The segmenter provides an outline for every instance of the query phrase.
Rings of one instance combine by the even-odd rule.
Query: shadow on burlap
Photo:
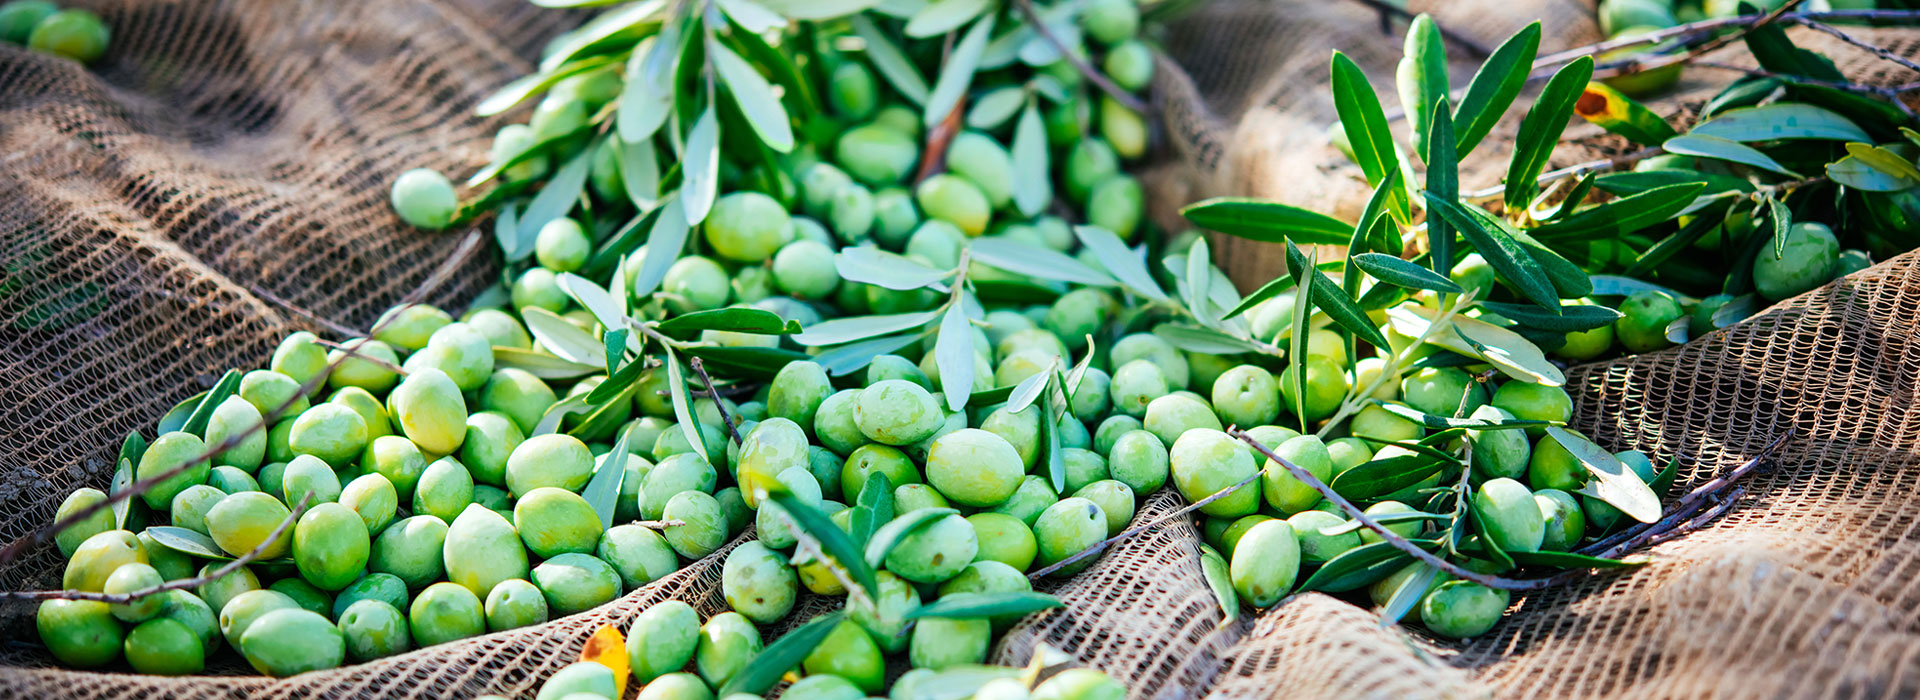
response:
[[[95,2],[116,32],[112,51],[95,72],[5,46],[0,54],[0,427],[0,543],[26,535],[76,486],[105,487],[121,435],[150,427],[172,404],[208,386],[225,368],[261,364],[281,335],[306,324],[253,292],[262,289],[330,319],[362,328],[421,283],[459,240],[401,227],[385,206],[386,182],[410,166],[462,172],[482,164],[496,121],[469,117],[475,100],[530,68],[528,58],[569,19],[513,0],[293,3],[190,0],[161,3]],[[1907,255],[1676,350],[1572,370],[1579,425],[1611,448],[1641,448],[1682,462],[1680,490],[1709,480],[1792,424],[1800,431],[1773,469],[1753,477],[1742,505],[1717,525],[1653,549],[1654,565],[1523,598],[1489,636],[1462,644],[1381,628],[1367,610],[1315,593],[1224,626],[1200,571],[1195,527],[1176,521],[1117,546],[1081,575],[1041,584],[1071,606],[1024,620],[1000,645],[995,660],[1021,664],[1044,642],[1127,680],[1135,697],[1771,696],[1892,695],[1920,693],[1916,524],[1920,509],[1912,389],[1920,368],[1912,335],[1920,306],[1920,261]],[[1385,88],[1399,39],[1381,40],[1369,15],[1346,3],[1222,2],[1174,26],[1167,46],[1193,69],[1191,82],[1163,69],[1160,90],[1174,129],[1244,116],[1237,130],[1265,141],[1173,139],[1176,159],[1151,178],[1162,215],[1194,197],[1235,192],[1304,201],[1348,201],[1313,178],[1286,178],[1288,158],[1332,174],[1321,122],[1240,115],[1257,102],[1268,112],[1331,115],[1322,91],[1326,49],[1349,49]],[[705,615],[725,609],[717,587],[720,553],[599,609],[538,626],[442,645],[385,660],[278,681],[245,674],[226,653],[212,676],[169,679],[59,669],[34,642],[29,605],[0,606],[0,698],[467,698],[487,691],[527,697],[604,623],[625,629],[640,610],[665,599],[687,600]],[[60,558],[50,546],[0,569],[4,589],[57,587]],[[498,270],[477,255],[428,298],[455,309],[492,281]],[[1320,66],[1260,101],[1241,66]],[[1526,20],[1499,11],[1452,24],[1491,43]],[[1176,510],[1179,499],[1164,491],[1143,501],[1141,519]],[[833,608],[834,600],[808,596],[787,625]],[[1586,33],[1549,30],[1545,51],[1587,41]],[[1578,15],[1570,0],[1551,16]]]

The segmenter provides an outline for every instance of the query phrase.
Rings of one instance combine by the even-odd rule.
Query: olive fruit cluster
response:
[[[64,663],[93,668],[123,657],[137,671],[161,674],[195,673],[224,640],[263,673],[284,676],[531,624],[597,606],[716,550],[748,525],[748,512],[737,488],[721,488],[714,467],[693,454],[672,424],[630,403],[606,418],[572,422],[542,420],[561,397],[591,391],[593,381],[550,382],[522,369],[494,366],[494,348],[531,349],[533,340],[517,318],[498,309],[476,309],[457,321],[437,307],[414,305],[389,310],[372,339],[353,339],[330,349],[309,332],[294,333],[279,345],[268,368],[245,372],[170,414],[205,414],[205,421],[165,428],[132,462],[132,478],[166,477],[139,497],[141,516],[120,523],[105,509],[57,534],[58,547],[69,557],[62,584],[69,590],[123,594],[215,572],[226,560],[261,549],[258,560],[216,580],[123,604],[57,600],[44,603],[37,620],[43,643]],[[64,518],[107,497],[87,487],[70,494],[59,510]],[[280,537],[271,536],[302,501],[306,507]],[[629,453],[616,460],[610,442],[617,429]]]
[[[13,0],[0,6],[0,42],[25,46],[35,51],[65,57],[83,64],[91,64],[100,58],[108,48],[111,33],[98,16],[84,9],[61,9],[50,0]]]
[[[737,613],[721,613],[702,623],[690,607],[675,600],[652,608],[635,622],[635,631],[651,645],[634,654],[631,669],[636,680],[642,684],[637,700],[713,700],[724,681],[715,677],[749,650],[744,641],[751,639],[754,651],[758,649],[759,633],[751,624],[740,621]],[[1126,696],[1125,686],[1096,669],[1065,667],[1035,684],[1028,669],[975,665],[960,667],[951,679],[922,668],[904,672],[885,693],[868,690],[842,677],[828,673],[812,673],[788,686],[780,696],[792,700],[860,700],[870,697],[910,700],[938,688],[945,697],[969,696],[983,700],[1120,700]],[[534,700],[620,700],[618,677],[612,667],[593,661],[580,661],[557,670],[540,688]],[[694,666],[698,671],[644,672],[642,664],[667,663],[674,669]],[[501,695],[484,695],[475,700],[507,700]]]

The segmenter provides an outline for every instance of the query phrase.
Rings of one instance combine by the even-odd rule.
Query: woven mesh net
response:
[[[426,235],[399,225],[384,203],[385,183],[410,166],[461,172],[482,164],[496,121],[469,117],[478,98],[528,69],[542,42],[578,19],[507,0],[291,2],[93,2],[116,32],[111,53],[92,70],[0,45],[0,404],[0,543],[28,534],[77,486],[105,487],[120,436],[150,427],[174,403],[209,386],[225,368],[261,364],[281,335],[312,324],[281,302],[358,329],[418,287],[458,248],[459,234]],[[1892,696],[1920,694],[1920,476],[1913,394],[1920,371],[1920,257],[1905,255],[1680,348],[1571,370],[1579,426],[1611,449],[1641,449],[1681,463],[1678,492],[1714,478],[1792,426],[1798,433],[1722,522],[1652,549],[1653,565],[1520,598],[1489,636],[1451,643],[1380,625],[1352,601],[1311,593],[1225,623],[1201,572],[1197,529],[1180,519],[1119,544],[1080,575],[1041,583],[1070,606],[1026,619],[1002,640],[994,660],[1021,664],[1046,643],[1127,681],[1134,697],[1779,696]],[[1327,51],[1346,49],[1386,88],[1400,39],[1381,35],[1373,14],[1350,3],[1222,0],[1172,25],[1166,47],[1184,70],[1163,62],[1158,89],[1172,155],[1148,174],[1160,219],[1188,200],[1218,194],[1254,195],[1338,209],[1357,203],[1357,179],[1323,138],[1333,111],[1323,89]],[[0,605],[0,698],[467,697],[489,692],[527,697],[604,623],[625,629],[640,610],[665,599],[686,600],[704,615],[725,609],[718,585],[720,553],[587,614],[284,681],[254,676],[230,660],[207,676],[173,679],[59,669],[33,641],[30,605]],[[1593,40],[1589,7],[1573,0],[1413,2],[1486,46],[1535,17],[1548,22],[1543,52]],[[498,276],[485,256],[471,256],[426,299],[456,309]],[[49,546],[0,569],[4,589],[56,588],[59,554]],[[1275,271],[1268,251],[1222,244],[1219,257],[1243,284],[1259,284]],[[1796,34],[1866,79],[1895,80],[1844,48]],[[1576,128],[1570,162],[1620,145]],[[1138,518],[1157,519],[1181,505],[1165,491],[1143,501]],[[837,603],[810,596],[776,633]],[[1911,54],[1920,42],[1881,32],[1875,39]],[[1497,135],[1477,158],[1505,158]]]

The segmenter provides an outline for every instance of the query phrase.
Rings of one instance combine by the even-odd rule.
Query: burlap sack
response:
[[[315,325],[256,294],[262,290],[335,322],[361,328],[419,285],[457,245],[458,234],[424,234],[397,224],[384,203],[386,181],[418,164],[459,172],[481,164],[495,122],[468,117],[477,98],[526,69],[542,42],[573,20],[511,0],[346,0],[317,4],[184,0],[95,4],[117,32],[109,57],[94,70],[0,46],[0,361],[0,544],[49,521],[61,497],[77,486],[105,487],[120,436],[150,427],[170,405],[207,386],[225,368],[261,364],[282,333]],[[1572,370],[1580,426],[1612,449],[1633,447],[1680,459],[1685,489],[1739,461],[1791,424],[1801,432],[1724,522],[1653,550],[1655,565],[1523,598],[1488,637],[1450,644],[1376,625],[1370,613],[1331,596],[1307,595],[1225,626],[1200,573],[1195,528],[1178,521],[1119,545],[1083,574],[1042,584],[1072,605],[1022,622],[996,650],[996,660],[1021,664],[1044,642],[1127,680],[1135,697],[1701,696],[1870,696],[1920,693],[1920,593],[1907,583],[1920,568],[1914,445],[1920,422],[1908,413],[1920,357],[1913,345],[1920,272],[1912,255],[1874,268],[1678,350]],[[487,691],[526,697],[603,623],[625,628],[648,604],[678,598],[709,614],[721,610],[716,556],[592,612],[366,664],[283,680],[261,679],[227,659],[207,677],[171,679],[61,669],[36,645],[29,605],[0,605],[0,698],[470,697]],[[1170,119],[1232,116],[1256,82],[1190,52],[1228,49],[1288,56],[1279,39],[1296,5],[1224,2],[1176,25],[1168,45],[1195,70],[1186,95],[1209,95],[1207,107],[1165,90]],[[1324,24],[1286,39],[1369,52],[1368,67],[1388,66],[1397,39],[1381,45],[1364,13],[1351,26]],[[56,588],[60,558],[50,546],[0,569],[0,589]],[[428,299],[456,309],[498,274],[486,255],[471,256]],[[1294,153],[1214,141],[1210,148],[1179,150],[1176,165],[1257,161]],[[1196,177],[1189,192],[1155,191],[1162,212],[1233,180]],[[1140,518],[1156,518],[1180,505],[1165,491],[1143,501]],[[1281,104],[1319,95],[1317,73]],[[1205,31],[1236,38],[1234,45],[1207,46]],[[826,610],[833,602],[810,597],[803,611]]]

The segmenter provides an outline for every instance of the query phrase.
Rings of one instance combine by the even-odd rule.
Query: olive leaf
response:
[[[1478,303],[1482,308],[1525,326],[1553,332],[1572,332],[1585,331],[1608,326],[1623,316],[1620,312],[1603,306],[1572,304],[1560,306],[1558,315],[1541,312],[1536,306],[1483,301]]]
[[[548,408],[534,428],[527,433],[528,437],[557,433],[563,420],[569,415],[586,414],[594,410],[594,406],[590,405],[587,395],[574,395],[560,400]]]
[[[683,349],[689,356],[701,358],[706,368],[716,374],[734,377],[752,378],[769,381],[786,365],[792,362],[816,359],[802,352],[774,347],[742,346],[738,347],[697,345]]]
[[[517,258],[510,258],[509,262],[516,262],[534,253],[534,243],[541,229],[549,223],[566,215],[582,195],[587,182],[593,154],[597,149],[597,143],[585,148],[571,159],[551,177],[518,218],[515,236],[517,241],[512,250]]]
[[[1309,293],[1296,295],[1297,301],[1311,297],[1312,305],[1323,311],[1335,323],[1357,337],[1377,347],[1390,347],[1387,339],[1355,301],[1346,295],[1339,286],[1317,269],[1314,261],[1302,255],[1299,250],[1292,242],[1287,242],[1287,252],[1290,275],[1294,275],[1298,285],[1304,276],[1311,284],[1302,288]],[[1304,328],[1304,318],[1296,314],[1296,328]],[[1305,273],[1294,273],[1301,269]]]
[[[1412,142],[1415,152],[1424,159],[1434,145],[1432,139],[1441,136],[1430,136],[1436,104],[1445,102],[1449,91],[1446,55],[1444,41],[1431,17],[1423,13],[1409,24],[1402,57],[1397,68],[1397,86],[1404,112],[1412,129]],[[1450,130],[1444,137],[1450,142],[1453,136]],[[1452,114],[1449,108],[1444,115],[1450,119]]]
[[[1497,572],[1510,571],[1515,565],[1513,559],[1492,537],[1491,529],[1487,524],[1487,516],[1483,515],[1475,502],[1469,497],[1465,504],[1468,516],[1474,526],[1474,530],[1478,537],[1470,544],[1479,545],[1475,547],[1470,546],[1462,550],[1488,555]]]
[[[995,14],[988,13],[975,22],[949,54],[926,102],[923,117],[924,124],[930,128],[941,122],[958,104],[971,84],[995,22]]]
[[[650,138],[631,143],[616,137],[615,144],[617,156],[616,160],[624,191],[637,210],[644,212],[652,210],[660,203],[660,172],[656,147]]]
[[[1333,53],[1331,85],[1336,111],[1356,161],[1365,175],[1369,185],[1380,186],[1390,174],[1400,170],[1400,162],[1384,112],[1370,82],[1360,67],[1340,51]],[[1404,189],[1395,188],[1389,198],[1390,209],[1400,221],[1411,221],[1411,208]]]
[[[864,560],[868,566],[876,568],[882,566],[889,553],[906,537],[920,528],[949,515],[955,515],[959,512],[951,508],[922,508],[899,515],[875,531],[864,550]]]
[[[1191,204],[1181,210],[1181,215],[1198,227],[1250,240],[1269,242],[1291,241],[1304,245],[1339,245],[1349,242],[1353,225],[1334,217],[1315,211],[1277,202],[1235,197],[1218,197]]]
[[[609,330],[624,330],[627,325],[627,317],[620,311],[619,306],[613,295],[586,278],[570,273],[561,273],[556,280],[556,284],[582,307],[589,311],[602,326]],[[636,337],[629,347],[637,353],[642,349]]]
[[[1042,403],[1040,419],[1041,445],[1045,452],[1038,457],[1046,466],[1046,473],[1055,493],[1061,493],[1066,491],[1067,476],[1062,449],[1059,425],[1061,417],[1049,403]]]
[[[677,191],[668,195],[658,214],[648,235],[646,247],[647,253],[633,282],[633,291],[636,296],[643,298],[654,293],[659,287],[671,266],[678,258],[687,241],[691,228],[684,210],[684,204]]]
[[[942,596],[935,602],[918,606],[903,617],[908,620],[933,617],[942,618],[986,618],[1004,616],[1020,616],[1048,609],[1065,607],[1065,603],[1054,595],[1030,591],[1003,591],[978,593],[955,593]]]
[[[1426,157],[1429,164],[1427,175],[1427,189],[1432,195],[1447,201],[1457,201],[1459,197],[1458,155],[1453,118],[1444,95],[1435,104],[1431,121],[1432,137],[1428,139]],[[1430,263],[1437,275],[1444,278],[1449,276],[1453,263],[1454,229],[1443,217],[1429,216],[1427,221]]]
[[[1029,98],[1015,126],[1011,147],[1013,196],[1016,207],[1022,214],[1030,217],[1041,215],[1053,198],[1047,133],[1036,102]],[[984,99],[979,106],[987,105]]]
[[[1631,517],[1645,523],[1657,522],[1662,510],[1659,499],[1648,485],[1635,473],[1610,453],[1579,434],[1557,427],[1548,427],[1545,432],[1585,466],[1594,478],[1575,492],[1605,501]]]
[[[1429,190],[1427,194],[1428,210],[1443,218],[1468,241],[1469,245],[1479,252],[1491,267],[1504,278],[1525,298],[1544,308],[1558,308],[1558,293],[1536,260],[1510,236],[1497,227],[1490,228],[1468,213],[1468,208],[1452,200],[1441,199]]]
[[[1575,106],[1592,76],[1594,62],[1591,56],[1583,56],[1569,63],[1554,74],[1523,119],[1515,143],[1515,151],[1506,174],[1504,198],[1508,210],[1523,210],[1538,191],[1538,180],[1574,111]]]
[[[1425,597],[1436,576],[1440,575],[1439,569],[1429,564],[1419,562],[1416,572],[1403,581],[1394,591],[1379,613],[1382,626],[1394,626]]]
[[[1566,378],[1557,366],[1550,362],[1536,345],[1513,331],[1475,319],[1455,315],[1447,321],[1446,327],[1437,329],[1426,338],[1428,342],[1458,353],[1483,359],[1514,379],[1549,386],[1562,386]],[[1404,305],[1387,310],[1388,321],[1396,332],[1416,338],[1424,335],[1438,311],[1413,305]]]
[[[843,247],[834,257],[835,270],[843,280],[873,285],[895,290],[915,290],[929,286],[953,274],[952,270],[937,270],[911,258],[883,250],[873,245]]]
[[[182,430],[189,419],[207,396],[209,392],[204,391],[195,394],[180,402],[168,410],[158,423],[156,435],[161,435]]]
[[[863,551],[879,528],[895,518],[895,509],[892,484],[889,477],[884,473],[874,470],[861,485],[854,511],[850,517],[850,535],[854,544]]]
[[[1259,352],[1261,349],[1246,340],[1205,328],[1183,324],[1169,323],[1156,326],[1151,333],[1182,351],[1215,355],[1234,355],[1246,353]]]
[[[911,17],[904,30],[907,36],[917,38],[932,37],[955,30],[993,7],[993,0],[932,0]]]
[[[519,254],[516,248],[519,244],[517,229],[519,203],[512,203],[503,207],[496,215],[494,226],[494,238],[504,257],[512,259]]]
[[[1610,240],[1667,221],[1695,202],[1707,187],[1705,182],[1690,182],[1654,188],[1577,211],[1565,218],[1530,229],[1532,235],[1542,240],[1582,239],[1591,240]]]
[[[1592,569],[1629,568],[1646,565],[1652,561],[1642,556],[1625,559],[1613,559],[1584,555],[1568,552],[1542,551],[1515,551],[1505,553],[1516,563],[1523,566],[1537,566],[1564,569]]]
[[[719,166],[719,125],[714,107],[710,104],[699,116],[688,134],[682,163],[683,181],[681,190],[685,223],[690,226],[699,224],[705,219],[718,194]]]
[[[997,129],[1021,111],[1022,106],[1029,102],[1027,89],[1021,86],[1007,86],[990,91],[976,99],[968,110],[965,123],[971,128],[985,130]]]
[[[621,141],[636,144],[646,142],[663,126],[673,107],[675,92],[671,86],[686,35],[692,28],[686,27],[663,32],[634,50],[626,66],[626,81],[618,102],[615,123]]]
[[[1443,462],[1425,455],[1413,454],[1395,456],[1369,461],[1342,472],[1335,476],[1329,486],[1337,493],[1351,500],[1370,501],[1415,485],[1438,473],[1447,465]]]
[[[780,153],[790,152],[794,145],[794,138],[788,113],[766,79],[750,64],[718,41],[709,38],[707,48],[717,72],[751,127],[766,146]]]
[[[826,20],[854,14],[881,4],[881,0],[759,0],[761,4],[792,20]],[[856,14],[854,18],[857,21],[865,17]]]
[[[1489,134],[1514,101],[1525,84],[1536,56],[1542,33],[1541,24],[1535,21],[1503,42],[1478,69],[1453,114],[1453,120],[1459,124],[1457,151],[1462,157],[1468,154]]]
[[[137,479],[136,467],[146,450],[148,443],[138,431],[130,431],[124,440],[108,491],[109,495],[116,495],[128,489]],[[127,498],[115,502],[110,506],[115,529],[129,529],[128,522],[135,513],[144,514],[147,507],[142,498]]]
[[[1399,403],[1373,399],[1374,404],[1389,412],[1421,424],[1426,427],[1438,429],[1457,428],[1485,431],[1539,428],[1556,424],[1548,421],[1513,418],[1459,418],[1429,414]]]
[[[1452,516],[1444,514],[1421,512],[1391,512],[1368,515],[1372,520],[1383,525],[1404,522],[1435,520],[1449,520]],[[1326,536],[1336,536],[1367,529],[1366,525],[1357,520],[1349,520],[1336,525],[1320,528],[1319,533]]]
[[[242,374],[237,370],[228,370],[199,403],[180,430],[198,436],[204,436],[208,424],[215,409],[238,391],[241,382]]]
[[[901,331],[925,326],[941,314],[941,308],[928,311],[854,317],[835,319],[814,324],[792,337],[795,341],[806,346],[822,346],[835,345],[897,333]]]
[[[956,412],[962,410],[967,403],[975,378],[975,353],[972,329],[962,304],[951,304],[947,310],[942,321],[934,350],[936,365],[940,374],[941,387],[946,399],[948,410]]]
[[[536,307],[522,308],[522,318],[528,330],[548,351],[565,360],[604,369],[605,358],[601,341],[564,318],[545,309]]]
[[[777,314],[767,310],[749,307],[727,307],[679,315],[662,322],[656,328],[663,333],[678,335],[710,330],[760,335],[791,335],[800,332],[801,328],[797,322],[783,319]]]
[[[1296,588],[1300,591],[1317,591],[1335,593],[1357,590],[1371,585],[1387,578],[1414,559],[1412,555],[1401,550],[1391,543],[1382,541],[1364,545],[1347,550],[1321,565],[1315,572]],[[1429,550],[1437,546],[1438,542],[1415,540],[1415,544]]]
[[[671,345],[665,347],[666,357],[667,383],[675,419],[693,450],[706,462],[713,464],[714,460],[707,452],[698,415],[693,411],[691,394],[679,359]]]
[[[846,616],[846,611],[838,610],[820,616],[784,634],[756,655],[720,688],[723,697],[731,697],[737,694],[762,695],[772,689],[788,672],[797,667],[822,643],[828,638]]]
[[[173,551],[191,556],[221,561],[232,561],[235,557],[225,551],[210,537],[197,531],[183,527],[169,526],[151,526],[144,531],[153,541]]]
[[[487,117],[503,113],[531,97],[545,91],[564,79],[604,67],[616,61],[609,57],[590,57],[551,69],[547,69],[513,80],[476,104],[474,111],[476,116]]]
[[[868,59],[876,69],[900,95],[917,105],[925,105],[929,97],[929,89],[923,76],[897,45],[877,28],[867,16],[856,15],[849,20],[855,33],[863,40]],[[794,0],[798,2],[813,2],[817,0]]]
[[[881,337],[844,344],[822,353],[813,359],[833,377],[844,376],[868,366],[876,356],[890,353],[920,341],[923,336],[919,332]]]
[[[1213,285],[1213,279],[1211,275],[1210,252],[1204,235],[1195,237],[1187,255],[1185,300],[1190,312],[1202,326],[1215,327],[1217,319],[1208,297]]]
[[[1102,227],[1090,225],[1078,225],[1073,228],[1076,237],[1086,249],[1091,250],[1100,264],[1130,292],[1156,302],[1165,302],[1169,299],[1154,280],[1139,252],[1129,247],[1113,232]]]
[[[582,497],[591,505],[598,516],[603,530],[612,527],[626,471],[625,464],[630,457],[629,448],[630,431],[623,430],[610,452],[595,469],[590,480],[581,493]]]
[[[1228,564],[1224,558],[1209,545],[1200,544],[1200,556],[1203,577],[1211,590],[1224,615],[1225,621],[1231,622],[1239,616],[1239,604],[1236,590],[1232,586]]]
[[[503,346],[493,346],[492,351],[496,368],[511,368],[526,371],[541,379],[563,380],[582,377],[604,371],[602,366],[577,362],[525,349]]]
[[[716,0],[715,4],[732,20],[748,32],[755,34],[786,27],[788,23],[785,18],[772,10],[752,0]]]
[[[1776,172],[1796,179],[1800,176],[1761,151],[1731,139],[1694,133],[1674,137],[1662,144],[1662,148],[1672,154],[1693,156],[1737,163]]]
[[[1055,280],[1090,286],[1114,286],[1117,282],[1105,273],[1090,267],[1072,257],[1056,251],[1000,237],[984,237],[973,241],[970,246],[972,258],[996,268],[1037,278]]]
[[[1684,302],[1690,302],[1692,298],[1668,287],[1628,277],[1613,275],[1592,275],[1591,279],[1594,287],[1593,296],[1627,296],[1644,291],[1654,291],[1666,294]]]
[[[1650,108],[1604,83],[1595,82],[1587,84],[1583,95],[1576,103],[1575,112],[1584,119],[1612,133],[1623,137],[1634,143],[1649,146],[1658,144],[1678,134],[1667,122]]]
[[[542,71],[552,70],[561,65],[574,61],[576,57],[597,49],[603,52],[617,46],[632,45],[659,27],[655,16],[668,6],[667,0],[643,0],[601,14],[556,39],[545,53],[539,66]]]
[[[1424,267],[1391,255],[1380,253],[1365,253],[1351,257],[1356,267],[1383,282],[1411,289],[1421,289],[1455,294],[1464,293],[1463,289],[1450,279]]]
[[[1042,394],[1051,376],[1051,371],[1042,371],[1030,376],[1014,386],[1007,398],[1006,410],[1010,413],[1019,413],[1032,405]]]

